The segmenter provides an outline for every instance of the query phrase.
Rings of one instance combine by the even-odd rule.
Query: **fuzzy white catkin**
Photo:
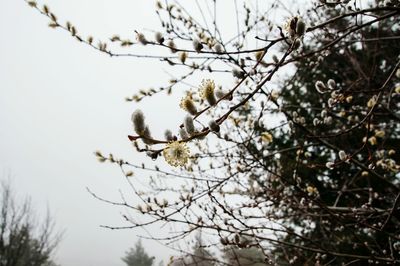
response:
[[[332,162],[327,162],[326,165],[327,168],[332,169],[334,168],[334,163]]]
[[[188,136],[186,131],[185,128],[180,128],[179,130],[179,134],[182,140],[183,139],[186,139],[190,136]]]
[[[222,91],[224,90],[219,89],[215,91],[215,94],[218,99],[220,99],[226,95],[226,92]]]
[[[162,44],[164,42],[164,38],[160,32],[156,32],[155,35],[155,39],[158,43]]]
[[[346,152],[342,150],[340,150],[338,154],[340,159],[340,160],[344,161],[347,157]]]
[[[165,139],[168,141],[173,141],[174,138],[172,133],[171,131],[167,129],[164,133]]]
[[[322,81],[319,80],[315,83],[315,87],[318,92],[322,94],[327,92],[327,89],[325,85]]]
[[[210,122],[209,120],[209,124],[208,122],[210,130],[214,132],[219,132],[220,128],[220,127],[216,122],[215,120],[211,120]]]
[[[190,116],[186,116],[184,120],[184,126],[186,130],[186,132],[190,135],[194,135],[196,133],[194,125],[193,118]]]
[[[306,26],[303,20],[301,19],[299,19],[296,26],[296,33],[299,37],[300,36],[304,35],[306,28]]]
[[[137,33],[137,40],[143,45],[147,45],[148,43],[147,39],[145,38],[144,34],[140,33]]]
[[[195,39],[193,41],[193,46],[196,52],[200,52],[203,48],[203,46],[199,40]]]
[[[222,53],[223,49],[222,51],[222,47],[221,44],[217,43],[213,46],[213,50],[214,48],[215,52],[220,53]]]
[[[329,79],[327,83],[329,89],[331,90],[335,90],[336,88],[336,83],[333,79]]]
[[[149,145],[154,144],[152,140],[151,141],[152,136],[151,138],[151,133],[149,127],[147,126],[146,125],[142,135],[144,137],[146,137],[142,139],[144,143]]]
[[[145,119],[144,115],[142,111],[138,109],[139,110],[135,110],[132,114],[131,119],[133,123],[135,132],[139,135],[143,134],[145,130],[146,126],[145,125]]]
[[[236,68],[235,67],[232,71],[233,76],[239,79],[245,78],[244,77],[244,73],[240,70]]]

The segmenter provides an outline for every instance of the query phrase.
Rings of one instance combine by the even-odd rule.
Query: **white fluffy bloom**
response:
[[[176,167],[179,166],[185,166],[188,161],[190,155],[190,151],[186,144],[187,143],[177,141],[167,144],[163,151],[163,155],[167,163],[171,165]]]

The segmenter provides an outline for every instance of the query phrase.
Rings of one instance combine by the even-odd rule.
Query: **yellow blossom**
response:
[[[306,189],[309,194],[316,194],[318,191],[316,187],[311,186],[307,186],[307,188]]]
[[[353,96],[347,96],[346,98],[346,102],[349,103],[353,100]]]
[[[163,156],[167,163],[171,165],[176,167],[179,166],[185,166],[188,161],[190,155],[190,151],[186,144],[187,143],[177,141],[167,144],[163,151]]]
[[[375,95],[368,101],[367,106],[368,108],[372,108],[377,102],[377,96]]]
[[[375,132],[375,136],[379,138],[383,138],[385,135],[385,131],[381,130],[376,130]]]
[[[180,106],[182,109],[188,112],[192,115],[196,115],[197,113],[197,109],[195,104],[192,99],[191,95],[189,94],[181,99]]]
[[[363,171],[363,172],[360,174],[364,177],[369,175],[368,171]]]
[[[273,100],[277,100],[279,96],[279,92],[275,90],[272,90],[271,94],[269,95],[271,95],[271,99]]]
[[[261,138],[262,142],[263,142],[267,144],[271,143],[273,141],[273,137],[270,133],[266,132],[264,132],[261,134]]]
[[[369,138],[368,141],[369,141],[371,145],[376,145],[377,144],[377,140],[375,136],[373,136]]]
[[[215,84],[213,80],[209,79],[204,79],[206,80],[203,80],[199,88],[200,92],[200,97],[208,102],[209,102],[210,105],[214,105],[216,103],[216,99],[214,94],[215,88]]]

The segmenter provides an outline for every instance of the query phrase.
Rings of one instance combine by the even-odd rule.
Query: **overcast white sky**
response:
[[[49,207],[59,230],[64,230],[64,236],[56,253],[56,261],[64,266],[122,266],[121,257],[128,248],[133,246],[142,230],[113,231],[100,228],[99,224],[122,225],[120,210],[92,198],[86,191],[86,187],[109,199],[119,199],[119,189],[126,191],[126,183],[118,168],[98,163],[92,153],[98,149],[123,157],[133,162],[141,162],[144,158],[133,151],[126,136],[131,132],[130,114],[138,107],[134,104],[124,102],[124,98],[131,95],[140,88],[161,85],[169,79],[164,70],[166,66],[155,61],[126,58],[110,58],[74,40],[65,32],[47,27],[48,19],[31,8],[22,0],[0,0],[0,32],[2,37],[0,44],[0,180],[11,176],[12,184],[20,196],[29,195],[35,208],[42,214]],[[55,12],[61,21],[70,20],[84,36],[89,34],[105,39],[116,33],[133,38],[133,32],[144,28],[159,29],[158,20],[154,12],[154,1],[107,0],[45,0],[51,10]],[[162,95],[150,103],[145,101],[141,106],[150,121],[157,121],[155,131],[159,132],[177,124],[175,117],[184,116],[175,100]],[[144,241],[144,245],[149,254],[165,261],[172,252],[155,242]],[[221,12],[221,21],[225,21],[231,12]]]
[[[157,61],[141,61],[123,58],[109,58],[75,41],[66,33],[47,27],[48,20],[32,9],[22,0],[0,0],[0,116],[0,179],[11,175],[13,185],[19,196],[30,195],[36,209],[44,212],[48,206],[60,230],[66,230],[57,252],[56,261],[65,266],[95,266],[123,265],[120,258],[129,247],[133,246],[140,231],[112,231],[100,228],[99,224],[121,225],[120,210],[93,199],[86,191],[86,186],[109,199],[118,198],[118,189],[124,189],[126,184],[118,169],[109,165],[98,164],[92,152],[99,149],[121,155],[133,161],[141,159],[131,148],[126,136],[131,131],[130,114],[137,107],[123,101],[125,97],[131,95],[139,88],[158,85],[167,78]],[[153,1],[136,1],[118,0],[110,1],[88,0],[46,0],[48,4],[61,20],[67,19],[73,22],[81,32],[105,38],[117,33],[133,36],[133,30],[158,27]],[[144,241],[145,249],[158,258],[166,258],[170,252],[156,243]],[[167,103],[156,108],[172,110]],[[166,116],[167,112],[159,112],[158,116]],[[160,77],[160,82],[154,81],[154,76]]]

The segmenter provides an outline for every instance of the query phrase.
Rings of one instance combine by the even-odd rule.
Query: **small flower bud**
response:
[[[327,162],[326,165],[327,168],[332,169],[333,169],[335,164],[333,163],[335,162]]]
[[[273,136],[271,134],[267,132],[263,132],[262,134],[261,132],[261,140],[264,144],[268,145],[269,144],[273,141]]]
[[[336,88],[336,83],[333,79],[329,79],[327,83],[329,89],[331,90],[335,90]]]
[[[200,52],[203,48],[203,45],[199,40],[195,39],[193,41],[193,45],[194,49],[196,52]]]
[[[153,140],[152,139],[150,130],[148,126],[145,126],[145,128],[142,135],[141,136],[145,137],[142,139],[144,143],[150,145],[154,144]]]
[[[341,160],[343,161],[347,159],[347,153],[346,155],[345,151],[341,150],[341,152],[340,150],[338,154],[340,159]]]
[[[217,101],[215,97],[214,90],[215,92],[215,84],[213,80],[207,79],[208,80],[203,80],[201,85],[200,88],[200,92],[201,98],[205,100],[211,105],[215,105]]]
[[[176,46],[173,40],[171,40],[169,41],[167,46],[169,47],[172,53],[176,53],[177,52],[176,47]]]
[[[257,51],[255,54],[255,58],[258,62],[259,61],[263,58],[265,52],[263,50],[261,51]]]
[[[165,139],[168,141],[173,141],[174,139],[174,137],[171,131],[167,129],[164,133]]]
[[[325,117],[324,120],[324,124],[329,125],[331,125],[333,120],[331,116],[327,116],[329,117]]]
[[[315,83],[315,87],[318,92],[322,94],[328,92],[328,91],[325,85],[322,81],[318,81]]]
[[[144,115],[141,110],[137,110],[132,114],[131,119],[133,123],[135,132],[139,135],[141,135],[144,133],[145,129],[145,120]]]
[[[215,91],[216,96],[219,100],[220,99],[226,95],[224,94],[226,94],[223,90],[219,89]]]
[[[160,44],[162,44],[163,43],[165,39],[164,38],[160,32],[156,32],[155,35],[155,40]]]
[[[294,42],[293,46],[293,50],[298,50],[296,49],[300,48],[301,44],[301,41],[298,39],[297,38]]]
[[[273,60],[276,64],[279,63],[279,60],[277,56],[275,55],[273,55],[272,58]]]
[[[148,43],[147,39],[145,37],[142,33],[138,33],[137,31],[137,35],[136,37],[138,41],[139,42],[143,45],[147,45]]]
[[[195,104],[191,98],[190,96],[183,97],[180,103],[180,106],[182,109],[186,111],[192,115],[196,115],[197,113],[197,109]]]
[[[209,121],[209,125],[208,123],[210,130],[213,132],[217,132],[217,134],[220,130],[220,127],[216,122],[215,120],[213,120]]]
[[[375,132],[375,136],[379,138],[383,138],[385,135],[385,131],[381,130],[376,130]]]
[[[335,104],[335,100],[333,98],[329,98],[328,101],[328,105],[330,108],[334,106]]]
[[[367,105],[368,108],[372,108],[377,102],[378,98],[375,94],[368,102]]]
[[[214,51],[219,54],[223,52],[223,48],[222,48],[221,44],[217,43],[213,46]]]
[[[125,174],[126,178],[127,177],[133,176],[134,173],[131,171],[127,171]]]
[[[187,58],[187,53],[185,52],[181,52],[180,54],[179,52],[179,57],[180,61],[184,64]]]
[[[196,132],[194,124],[193,119],[191,116],[187,115],[184,120],[184,126],[186,130],[186,132],[190,135],[194,135]]]
[[[239,79],[243,79],[245,75],[244,72],[236,68],[235,67],[232,71],[232,75],[237,78]]]
[[[189,137],[185,129],[186,128],[180,128],[179,133],[179,134],[182,140],[183,139],[187,139]]]
[[[296,33],[299,37],[300,36],[304,35],[306,28],[306,26],[303,20],[301,19],[300,18],[297,22],[296,29]]]

